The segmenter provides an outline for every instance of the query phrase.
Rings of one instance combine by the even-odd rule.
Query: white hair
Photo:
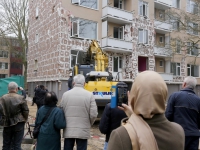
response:
[[[81,74],[77,74],[79,75],[74,76],[73,80],[74,84],[80,84],[84,86],[85,81],[85,77]]]
[[[10,82],[8,85],[8,89],[9,93],[10,91],[14,91],[18,88],[18,84],[15,82]]]
[[[197,83],[197,82],[196,78],[192,77],[193,76],[189,76],[184,79],[184,83],[186,83],[186,87],[194,89]]]

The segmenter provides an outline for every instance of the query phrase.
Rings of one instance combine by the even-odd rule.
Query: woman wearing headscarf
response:
[[[108,150],[184,150],[184,132],[181,126],[175,123],[169,122],[166,118],[164,114],[165,110],[165,103],[167,96],[168,92],[166,84],[162,78],[159,74],[153,71],[144,71],[137,76],[132,86],[130,93],[128,93],[129,101],[129,106],[125,104],[122,104],[123,107],[119,107],[126,112],[127,116],[130,116],[125,125],[118,128],[112,132],[109,142],[108,146]]]

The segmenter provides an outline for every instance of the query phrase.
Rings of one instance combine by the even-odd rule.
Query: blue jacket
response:
[[[36,149],[39,150],[60,150],[61,148],[61,141],[60,129],[62,129],[66,127],[66,122],[63,110],[57,107],[55,107],[52,111],[47,119],[42,125],[40,129],[40,130],[37,141],[37,145]],[[44,105],[38,110],[35,124],[36,126],[40,123],[41,123],[47,112],[50,108],[49,106]]]
[[[200,99],[195,93],[192,89],[188,88],[184,88],[186,89],[181,90],[178,92],[173,93],[169,98],[167,108],[165,113],[166,117],[169,121],[175,122],[179,124],[183,127],[185,134],[185,136],[200,136],[199,128],[200,118]]]
[[[121,121],[122,119],[127,117],[124,111],[121,110],[116,107],[117,108],[112,108],[110,107],[110,103],[108,103],[105,108],[101,118],[99,128],[101,133],[106,134],[106,142],[108,142],[110,137],[110,135],[112,131],[113,130],[117,128],[121,125]]]

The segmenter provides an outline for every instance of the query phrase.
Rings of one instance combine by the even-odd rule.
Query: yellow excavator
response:
[[[111,90],[112,85],[115,85],[119,82],[115,82],[111,79],[113,79],[112,75],[108,70],[108,57],[106,53],[102,51],[102,50],[99,46],[97,41],[93,40],[92,41],[88,50],[84,56],[81,56],[84,61],[81,61],[85,63],[81,64],[76,64],[73,69],[73,75],[82,74],[85,76],[86,80],[85,89],[91,92],[93,92],[98,108],[98,118],[100,118],[104,108],[107,103],[110,102],[112,93]]]

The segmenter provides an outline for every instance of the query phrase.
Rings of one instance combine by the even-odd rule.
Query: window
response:
[[[113,59],[113,71],[115,72],[119,72],[122,67],[122,57],[114,56]]]
[[[194,44],[190,42],[187,42],[187,54],[192,55],[198,55],[199,54],[198,45],[199,44]]]
[[[187,64],[187,72],[188,76],[199,77],[199,66],[195,65],[193,65]]]
[[[12,62],[10,68],[13,69],[22,69],[22,64],[13,62],[13,64]]]
[[[86,53],[86,52],[75,50],[71,50],[70,65],[72,67],[73,67],[77,64],[84,64],[84,60]]]
[[[8,69],[8,63],[2,62],[0,62],[0,69]]]
[[[164,41],[164,37],[162,36],[160,36],[159,41],[161,43],[165,42]]]
[[[38,19],[39,13],[39,9],[37,5],[36,10],[36,19]]]
[[[36,34],[35,37],[35,43],[38,43],[39,41],[39,34]]]
[[[123,5],[124,1],[122,0],[114,0],[114,7],[118,8],[123,9]]]
[[[173,0],[173,5],[172,3],[173,7],[178,8],[180,8],[180,0]]]
[[[6,74],[0,74],[0,78],[7,78],[9,76]]]
[[[139,0],[139,15],[147,17],[148,15],[148,3],[143,1]]]
[[[193,34],[194,35],[198,35],[198,24],[190,22],[188,22],[187,27],[187,33]]]
[[[113,36],[114,34],[114,38],[123,39],[124,39],[124,26],[120,27],[114,27],[114,33]]]
[[[171,63],[171,73],[173,73],[173,75],[180,76],[180,63]]]
[[[163,67],[163,60],[160,60],[159,63],[160,67]]]
[[[75,4],[89,8],[96,9],[98,8],[98,0],[72,0],[72,3]]]
[[[187,12],[194,13],[192,14],[197,14],[198,16],[199,12],[199,7],[197,3],[191,0],[187,0]]]
[[[92,21],[82,19],[74,18],[76,19],[72,19],[72,27],[71,36],[76,37],[91,39],[97,39],[97,23]]]
[[[180,29],[180,22],[176,20],[172,21],[172,28],[175,30],[179,31]]]
[[[181,41],[180,40],[176,40],[176,53],[180,53],[181,51]]]
[[[34,71],[37,71],[38,69],[38,62],[39,61],[35,60],[35,66],[33,67],[35,67]]]
[[[0,50],[0,57],[7,58],[8,58],[8,52],[6,51]]]
[[[140,41],[138,41],[139,43],[148,44],[148,31],[144,29],[139,29],[139,36],[138,40]]]

